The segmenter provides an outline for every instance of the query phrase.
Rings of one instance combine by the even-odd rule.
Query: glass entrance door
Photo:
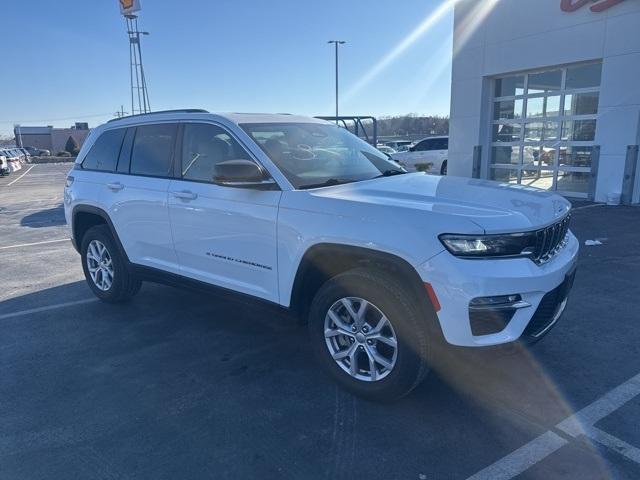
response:
[[[589,196],[592,168],[595,155],[595,135],[597,120],[601,71],[601,63],[590,63],[500,77],[493,80],[490,162],[489,177],[494,180],[557,191],[568,196],[585,198]]]

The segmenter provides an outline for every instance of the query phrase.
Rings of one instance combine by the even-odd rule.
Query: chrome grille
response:
[[[536,244],[533,256],[534,261],[538,264],[542,264],[547,262],[561,249],[565,246],[567,242],[570,218],[569,214],[560,221],[536,232]]]

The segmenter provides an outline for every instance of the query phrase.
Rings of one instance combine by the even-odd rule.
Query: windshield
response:
[[[271,123],[267,124],[246,124],[240,125],[263,150],[288,179],[296,189],[312,188],[371,179],[405,172],[398,164],[387,159],[385,155],[370,145],[344,129],[330,124],[300,123]]]

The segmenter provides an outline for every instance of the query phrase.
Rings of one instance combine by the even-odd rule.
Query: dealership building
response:
[[[75,125],[69,128],[56,128],[52,126],[41,127],[37,126],[19,126],[14,127],[15,144],[19,146],[28,146],[48,150],[53,154],[64,150],[69,137],[73,137],[80,148],[88,136],[90,131],[87,122],[76,122]]]
[[[638,203],[640,193],[640,169],[637,165],[640,139],[640,0],[461,0],[455,7],[450,136],[448,169],[450,174],[492,179],[516,185],[537,187],[559,192],[569,197],[604,201],[621,193],[624,203]]]

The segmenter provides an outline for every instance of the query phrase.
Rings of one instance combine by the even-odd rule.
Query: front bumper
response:
[[[572,284],[580,244],[570,231],[568,242],[550,261],[543,265],[538,265],[526,258],[502,259],[482,259],[472,260],[458,258],[445,251],[437,255],[417,269],[424,282],[430,283],[439,301],[441,308],[437,314],[444,337],[448,343],[457,346],[480,347],[504,344],[521,339],[528,342],[536,342],[558,321],[566,305],[566,298]],[[474,334],[469,311],[469,303],[476,297],[518,295],[530,306],[514,310],[501,330],[488,334]]]

